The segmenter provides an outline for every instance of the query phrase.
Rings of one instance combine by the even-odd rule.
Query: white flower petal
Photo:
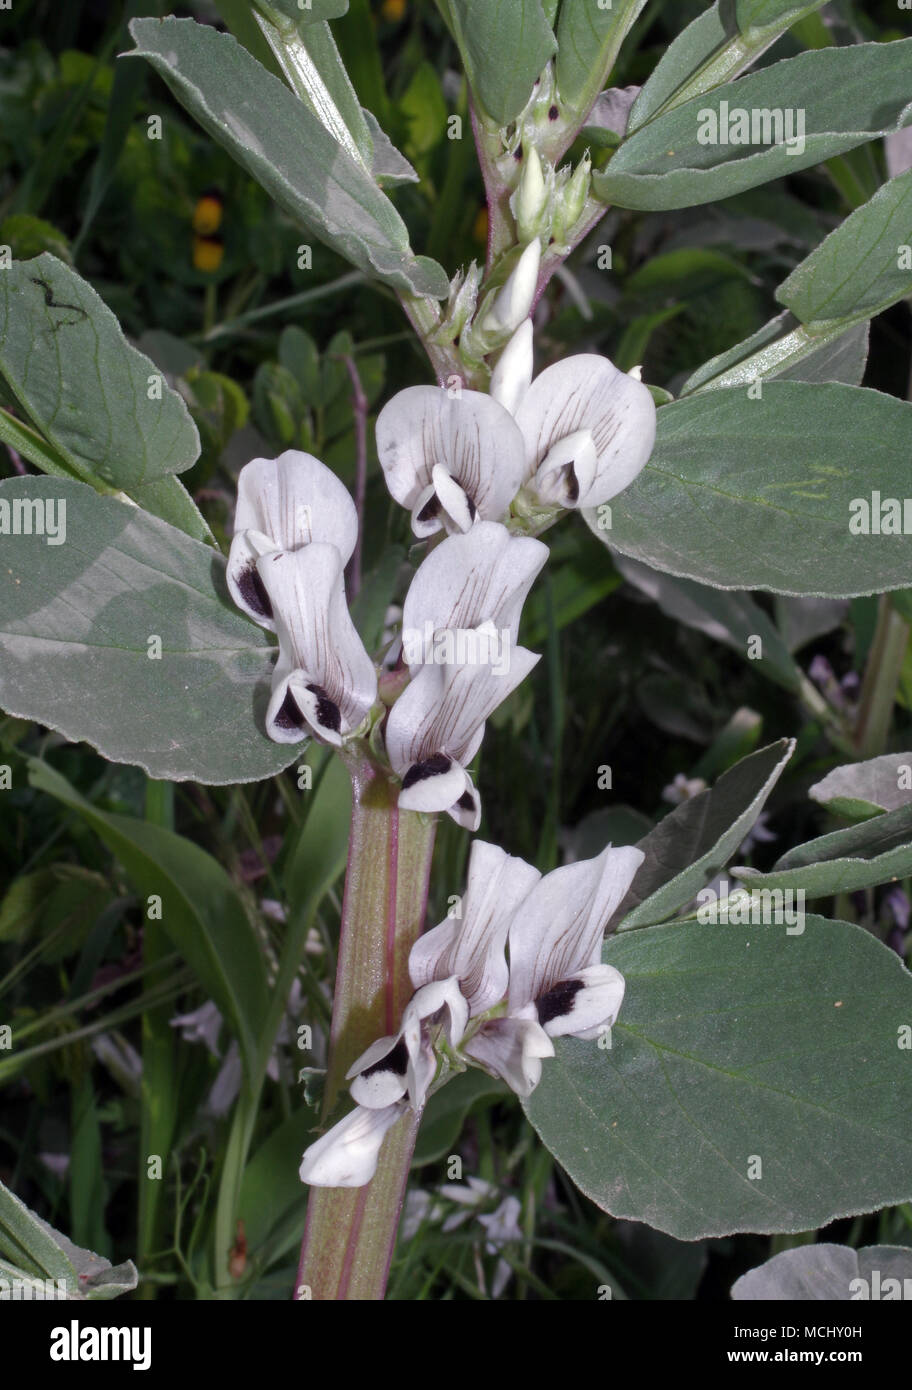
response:
[[[412,506],[412,530],[416,536],[423,539],[435,534],[443,528],[443,523],[440,517],[440,503],[434,483],[432,482],[420,490]]]
[[[438,463],[433,468],[432,479],[438,501],[448,525],[448,530],[456,532],[466,532],[471,528],[478,514],[475,504],[460,484],[451,475],[445,466]]]
[[[403,631],[422,633],[427,629],[476,629],[486,622],[492,622],[499,631],[509,630],[512,643],[516,640],[521,609],[532,583],[547,559],[548,549],[542,542],[526,537],[512,537],[505,527],[495,522],[478,522],[465,535],[453,535],[441,543],[425,558],[414,577],[403,605]]]
[[[454,1046],[458,1045],[465,1030],[469,1015],[468,1003],[462,992],[455,972],[446,977],[435,979],[417,988],[403,1015],[403,1029],[407,1029],[413,1019],[423,1022],[446,1009],[447,1019],[444,1025],[449,1042]]]
[[[549,451],[539,468],[533,481],[533,489],[542,502],[573,508],[577,506],[580,497],[588,494],[595,477],[598,462],[591,430],[583,429],[559,439]]]
[[[557,441],[584,428],[592,432],[598,463],[594,479],[587,491],[579,493],[579,507],[591,507],[608,500],[628,486],[647,463],[655,442],[656,408],[648,388],[615,367],[609,360],[589,353],[572,356],[547,368],[533,382],[517,410],[516,419],[525,439],[527,476],[532,478]]]
[[[506,512],[522,481],[525,471],[525,450],[520,432],[509,412],[487,394],[466,390],[452,398],[440,387],[420,386],[401,390],[382,410],[376,424],[377,451],[390,493],[399,503],[413,510],[419,526],[435,520],[431,499],[424,498],[420,507],[415,506],[433,481],[435,468],[442,467],[443,477],[457,483],[471,503],[469,509],[483,519],[495,520]]]
[[[625,978],[613,967],[606,965],[594,965],[578,972],[567,980],[561,981],[546,994],[536,1001],[536,1009],[540,1023],[550,1037],[570,1035],[585,1039],[596,1038],[607,1027],[611,1027],[618,1016],[625,992]]]
[[[359,1187],[369,1182],[375,1174],[380,1151],[385,1135],[405,1112],[406,1106],[400,1102],[383,1109],[369,1109],[359,1106],[307,1149],[303,1156],[299,1171],[300,1180],[314,1186],[339,1187]]]
[[[542,1059],[554,1056],[554,1044],[537,1022],[531,1019],[506,1017],[487,1021],[462,1048],[463,1053],[478,1062],[489,1071],[505,1080],[515,1093],[524,1097],[530,1095],[541,1079]]]
[[[404,1010],[399,1034],[377,1039],[347,1071],[352,1096],[359,1104],[372,1109],[381,1109],[407,1096],[412,1107],[419,1111],[425,1103],[427,1090],[436,1072],[437,1060],[429,1039],[428,1022],[442,1015],[440,1022],[450,1043],[455,1047],[462,1038],[468,1019],[468,1006],[454,975],[446,979],[436,980],[417,990]]]
[[[410,1060],[406,1040],[400,1035],[385,1037],[377,1040],[362,1054],[346,1073],[346,1079],[351,1080],[350,1093],[358,1104],[370,1109],[382,1109],[402,1099],[408,1091],[408,1072]]]
[[[613,848],[609,846],[600,856],[560,867],[539,880],[513,919],[509,935],[510,963],[510,1011],[515,1012],[538,999],[558,984],[599,963],[605,925],[626,894],[645,855],[634,847]]]
[[[315,542],[333,543],[341,553],[343,569],[354,551],[358,532],[357,510],[345,487],[334,474],[313,455],[291,449],[275,459],[253,459],[239,473],[234,532],[227,568],[227,585],[236,604],[262,625],[274,630],[271,615],[265,611],[255,564],[258,557],[271,551],[293,550]]]
[[[537,236],[525,249],[485,316],[481,326],[482,332],[512,334],[529,315],[535,301],[541,257],[540,241]]]
[[[475,803],[473,795],[474,789],[469,775],[460,763],[444,755],[437,755],[422,762],[411,765],[403,776],[403,787],[398,799],[400,809],[431,813],[447,811],[465,801],[465,809],[474,811]]]
[[[486,719],[535,667],[540,656],[517,646],[508,655],[503,672],[497,674],[487,665],[422,665],[392,708],[386,725],[386,747],[393,768],[404,780],[415,765],[424,765],[440,754],[457,763],[467,764],[478,748]],[[441,766],[434,770],[446,773],[450,770]]]
[[[503,350],[493,371],[490,383],[490,395],[514,416],[532,381],[533,369],[533,327],[531,318],[527,318],[516,330]]]
[[[462,828],[473,834],[478,831],[481,821],[481,804],[479,794],[470,777],[466,773],[467,785],[466,790],[460,798],[452,805],[447,808],[447,814]]]
[[[282,552],[260,558],[257,568],[274,610],[280,646],[266,722],[268,735],[276,741],[294,743],[311,733],[335,745],[360,725],[377,697],[376,671],[351,620],[345,598],[341,556],[333,545],[315,543],[294,552]]]
[[[466,890],[462,897],[460,918],[449,918],[419,938],[410,952],[409,967],[412,983],[418,988],[433,979],[455,975],[473,1016],[485,1012],[505,996],[508,983],[505,947],[510,921],[516,909],[540,877],[538,870],[496,846],[477,840],[472,845]]]

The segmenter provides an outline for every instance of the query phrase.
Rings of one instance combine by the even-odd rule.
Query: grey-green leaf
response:
[[[661,111],[679,105],[697,93],[706,91],[736,77],[761,56],[795,20],[822,7],[824,0],[794,4],[767,4],[743,10],[740,15],[733,13],[731,0],[725,0],[721,7],[717,0],[686,27],[666,51],[645,85],[631,115],[630,130],[634,131]],[[768,21],[762,27],[742,29],[737,21],[760,8],[766,11],[777,9],[785,11],[777,21]]]
[[[808,4],[806,0],[736,0],[735,9],[737,23],[742,33],[747,34],[754,30],[763,31],[772,29],[778,33],[790,26],[814,9],[820,8],[824,0],[820,0],[820,4]]]
[[[912,802],[912,752],[894,752],[860,762],[837,766],[821,780],[809,787],[808,796],[838,814],[871,816],[881,811],[895,810]]]
[[[834,382],[857,386],[861,384],[867,361],[870,324],[866,321],[845,328],[840,324],[835,324],[822,331],[811,334],[786,310],[749,338],[703,364],[684,384],[678,394],[680,398],[700,391],[732,386],[746,386],[759,379],[796,380],[817,383]]]
[[[765,873],[746,867],[733,866],[732,873],[740,879],[748,891],[802,890],[810,899],[857,890],[899,880],[912,873],[912,805],[906,804],[896,810],[872,817],[861,824],[833,832],[796,847],[780,858],[770,871]]]
[[[661,922],[692,900],[698,891],[728,862],[750,830],[794,750],[794,740],[781,740],[740,760],[722,776],[714,786],[681,803],[637,844],[646,856],[625,899],[615,915],[619,932]]]
[[[460,49],[470,84],[486,114],[500,127],[513,120],[528,102],[537,79],[556,49],[556,40],[542,9],[541,0],[511,0],[507,3],[492,4],[490,0],[448,0],[448,9],[456,41]]]
[[[200,454],[199,435],[184,402],[147,357],[127,343],[114,315],[86,281],[52,254],[46,253],[29,261],[17,262],[0,274],[0,371],[29,417],[81,478],[126,491],[189,468]]]
[[[732,1287],[731,1298],[736,1301],[869,1301],[872,1297],[886,1301],[902,1299],[905,1280],[912,1288],[912,1248],[896,1246],[872,1246],[859,1249],[828,1243],[817,1243],[783,1251],[740,1277]]]
[[[614,1216],[635,1219],[689,1241],[739,1231],[805,1231],[846,1215],[870,1211],[912,1197],[912,1069],[898,1044],[912,1012],[912,978],[897,956],[859,927],[810,916],[801,935],[787,935],[784,927],[681,924],[625,934],[607,941],[603,958],[625,976],[627,994],[608,1050],[594,1042],[560,1039],[526,1108],[543,1141],[586,1195]]]
[[[588,0],[562,0],[557,29],[558,51],[556,62],[556,77],[558,90],[563,101],[572,107],[586,109],[607,81],[623,41],[645,5],[646,0],[619,0],[616,5],[601,7]]]
[[[136,20],[129,26],[137,47],[130,56],[145,56],[199,123],[247,169],[284,210],[364,271],[403,291],[442,298],[448,291],[448,280],[441,266],[425,257],[415,257],[409,246],[407,228],[391,202],[361,165],[336,142],[313,112],[230,36],[189,19]]]
[[[912,291],[912,170],[884,184],[868,202],[854,212],[805,259],[777,290],[776,297],[801,321],[810,325],[854,318],[870,318]]]
[[[872,511],[871,492],[899,500],[906,495],[912,446],[912,405],[875,391],[843,385],[765,381],[760,399],[752,398],[752,388],[706,391],[659,409],[656,447],[650,461],[632,485],[611,502],[611,530],[600,529],[597,512],[584,513],[589,526],[605,543],[657,569],[721,588],[755,589],[837,598],[912,586],[912,535],[864,533],[865,509]]]
[[[152,777],[220,784],[258,780],[276,774],[296,758],[298,749],[270,742],[263,728],[274,650],[267,635],[235,610],[224,586],[224,559],[208,547],[137,508],[70,480],[21,476],[0,482],[0,515],[15,524],[17,501],[33,526],[36,507],[44,530],[50,503],[56,527],[65,503],[65,544],[49,544],[46,534],[13,534],[4,539],[4,562],[0,569],[0,702],[8,711],[59,730],[72,740],[85,739],[110,760],[141,765]]]
[[[871,43],[806,52],[696,96],[634,131],[592,183],[599,198],[631,209],[658,210],[687,207],[732,196],[770,180],[792,174],[912,122],[912,99],[908,75],[912,57],[912,38],[883,44]],[[733,143],[732,136],[742,139],[739,113],[746,115],[748,143]]]
[[[135,1288],[138,1281],[137,1270],[130,1260],[114,1268],[106,1259],[76,1245],[33,1212],[0,1182],[0,1278],[7,1280],[22,1279],[37,1284],[33,1297],[45,1297],[44,1280],[50,1280],[65,1287],[67,1300],[104,1300],[116,1297]]]

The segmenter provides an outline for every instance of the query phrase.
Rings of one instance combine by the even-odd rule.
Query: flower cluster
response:
[[[520,286],[508,284],[499,292],[511,299],[504,311],[510,324],[518,312],[511,301],[519,295],[519,320],[493,371],[490,395],[460,388],[453,394],[430,385],[408,388],[397,394],[379,413],[376,432],[378,454],[392,497],[411,510],[413,532],[423,538],[441,530],[465,534],[477,520],[497,521],[505,516],[519,493],[527,506],[573,508],[600,506],[628,486],[646,464],[655,442],[656,410],[651,393],[636,376],[621,372],[606,357],[579,353],[551,366],[533,380],[533,327],[527,315],[537,276],[537,242],[531,243],[513,274]]]
[[[536,239],[484,313],[510,336],[493,371],[490,394],[433,387],[406,388],[389,402],[377,419],[377,451],[392,496],[412,511],[412,530],[432,546],[416,573],[402,609],[402,661],[410,679],[387,715],[383,734],[388,762],[402,783],[400,807],[429,813],[446,812],[473,832],[480,825],[481,805],[467,768],[480,747],[487,719],[534,667],[539,656],[516,645],[522,604],[548,553],[541,541],[506,529],[512,508],[519,517],[602,503],[628,484],[648,460],[655,437],[655,407],[647,387],[597,355],[579,355],[549,368],[533,381],[531,306],[538,269]],[[280,639],[265,727],[271,739],[295,744],[311,735],[336,746],[368,732],[378,691],[376,670],[351,620],[345,597],[344,569],[357,544],[358,518],[352,498],[332,472],[310,454],[290,450],[274,460],[254,459],[242,471],[226,582],[238,607]]]
[[[409,973],[415,992],[403,1014],[398,1033],[374,1042],[347,1072],[356,1108],[305,1152],[300,1171],[301,1180],[320,1186],[361,1186],[372,1179],[385,1133],[409,1109],[420,1113],[442,1063],[469,1062],[505,1080],[517,1094],[528,1097],[540,1080],[543,1060],[554,1055],[553,1037],[596,1038],[615,1022],[624,995],[624,977],[600,960],[605,925],[624,898],[644,855],[635,848],[608,848],[596,858],[567,865],[543,876],[533,867],[493,845],[476,840],[470,856],[467,887],[458,912],[421,937],[410,952]]]

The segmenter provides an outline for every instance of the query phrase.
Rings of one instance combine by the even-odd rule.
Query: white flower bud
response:
[[[521,243],[529,243],[541,235],[549,202],[549,190],[537,149],[531,145],[524,160],[522,174],[519,184],[510,201]]]
[[[510,413],[514,414],[531,383],[533,370],[533,328],[531,319],[527,318],[516,330],[505,347],[494,369],[490,384],[490,395]]]
[[[484,333],[501,336],[512,334],[529,315],[533,305],[537,288],[541,254],[540,243],[536,237],[524,250],[517,264],[485,315],[481,328]]]

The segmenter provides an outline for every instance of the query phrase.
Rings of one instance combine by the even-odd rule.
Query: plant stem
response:
[[[394,1032],[412,991],[407,958],[424,922],[435,828],[433,819],[397,810],[398,787],[362,755],[349,763],[353,789],[352,821],[332,1022],[330,1055],[323,1118],[332,1110],[350,1064],[377,1038]],[[314,1188],[310,1194],[295,1297],[334,1301],[383,1299],[419,1118],[410,1112],[388,1133],[373,1182],[358,1189]]]
[[[855,731],[855,745],[858,756],[865,759],[877,756],[886,750],[892,712],[909,638],[910,627],[893,608],[889,594],[880,597],[877,623],[863,682]]]

